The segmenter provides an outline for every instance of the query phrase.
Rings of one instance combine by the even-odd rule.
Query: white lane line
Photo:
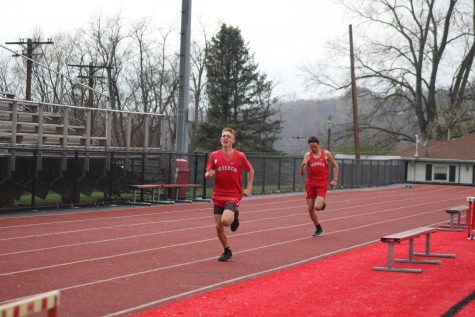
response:
[[[137,306],[120,311],[105,315],[102,317],[114,317],[138,311],[172,300],[195,294],[216,288],[221,286],[225,286],[233,283],[242,281],[278,271],[300,265],[316,260],[361,247],[377,242],[377,240],[370,241],[348,247],[326,253],[284,265],[246,275],[241,276],[199,288],[178,294],[163,298]]]
[[[173,300],[196,294],[222,286],[226,286],[233,283],[247,280],[256,277],[304,264],[309,262],[341,253],[347,251],[349,251],[378,242],[381,239],[376,239],[336,250],[302,260],[258,272],[257,272],[227,280],[185,292],[166,297],[140,305],[116,312],[101,316],[104,317],[114,317],[139,311]],[[348,230],[341,230],[330,233],[331,234]],[[249,250],[244,251],[235,252],[235,253],[248,252]],[[430,226],[437,225],[437,223],[429,225]]]
[[[56,246],[19,251],[0,254],[0,257],[25,253],[36,252],[40,252],[48,250],[70,247],[92,244],[109,242],[120,241],[120,240],[144,237],[192,230],[213,227],[215,225],[206,225],[208,226],[190,227],[173,230],[170,230],[137,235],[92,241]],[[355,217],[374,214],[382,213],[405,208],[408,206],[401,206],[394,208],[381,210],[373,212],[367,212],[340,217],[339,218],[327,219],[324,221],[329,221],[341,219],[345,219]],[[244,221],[241,223],[249,223],[287,218],[297,216],[302,216],[302,213],[298,213],[275,217],[260,218],[255,220]],[[289,209],[300,208],[300,206],[296,207],[283,207],[263,210],[250,212],[245,212],[247,213],[266,212],[284,209],[288,210]],[[192,219],[196,219],[209,218],[209,216],[203,217],[187,218],[170,221],[169,222],[188,221]],[[366,205],[353,206],[353,208],[361,208],[384,203],[378,201],[377,203],[365,204]],[[343,210],[348,208],[335,208],[335,209],[323,211],[325,213],[334,212],[339,210]],[[430,203],[423,203],[419,204],[414,204],[409,207],[416,207],[426,205]],[[448,200],[446,199],[439,201],[431,201],[431,203],[438,203],[442,201],[446,202]],[[154,223],[152,222],[147,222],[147,224]],[[93,230],[91,229],[83,229],[86,230]],[[15,239],[21,238],[19,236]],[[109,226],[104,228],[110,228]],[[104,229],[103,227],[98,229]],[[30,237],[28,236],[24,238]]]
[[[6,276],[10,276],[25,273],[38,271],[73,265],[121,257],[133,255],[148,252],[153,252],[164,249],[188,246],[193,244],[209,242],[216,240],[215,235],[211,238],[169,245],[146,249],[138,250],[106,256],[81,260],[62,263],[40,267],[8,272],[0,274],[0,277]],[[280,227],[275,227],[268,229],[236,234],[232,237],[243,236],[278,230],[294,228],[308,225],[308,222],[305,223]],[[405,219],[436,212],[439,212],[440,210],[431,211],[395,218],[378,222],[375,224],[379,224]],[[376,223],[372,223],[357,227],[359,229],[368,227],[373,225]],[[344,232],[348,230],[352,230],[352,228],[334,231],[333,233]],[[336,218],[332,220],[339,220],[354,217],[354,216],[346,217]],[[294,240],[289,241],[297,241],[308,238],[307,237]],[[248,251],[262,248],[260,247],[252,249],[248,249]],[[386,211],[392,211],[399,208],[395,208]],[[240,251],[236,253],[244,252],[245,251]],[[377,211],[372,213],[378,213]]]
[[[110,216],[84,219],[56,221],[37,223],[23,224],[19,225],[5,226],[0,227],[0,229],[11,229],[25,227],[40,226],[69,223],[77,223],[91,221],[97,221],[115,219],[123,219],[146,216],[159,216],[167,214],[175,214],[188,212],[203,211],[211,209],[208,207],[206,208],[188,208],[185,210],[174,210],[162,212],[153,212],[141,214]],[[56,214],[26,216],[22,216],[5,218],[4,219],[28,218],[35,219],[36,217],[55,216],[71,216],[83,214],[89,214],[103,212],[135,212],[139,210],[145,210],[151,207],[135,207],[134,209],[130,208],[118,209],[114,210],[108,209],[71,212]],[[374,196],[374,190],[380,190],[378,189],[364,189],[357,192],[359,193],[358,198],[341,199],[341,196],[354,196],[354,192],[329,192],[329,196],[337,195],[340,199],[338,202],[343,202],[359,200],[372,199]],[[303,193],[299,193],[294,196],[289,196],[294,199],[281,200],[269,202],[253,204],[249,207],[256,207],[265,205],[278,204],[297,201],[302,201],[301,197]],[[391,192],[396,192],[397,195],[384,195],[387,197],[397,197],[402,196],[407,197],[408,193],[400,190],[387,190],[383,189],[380,191],[386,193]],[[170,207],[175,207],[173,206],[153,206],[154,209]],[[430,192],[432,192],[447,190],[439,188]],[[367,193],[371,197],[360,197]],[[410,194],[414,193],[416,190],[412,190]],[[257,199],[264,199],[268,197],[262,198]]]
[[[62,288],[55,288],[59,291],[63,291],[80,288],[93,285],[136,276],[160,271],[199,263],[213,260],[216,261],[216,256],[201,259],[148,270],[109,278],[71,286]],[[260,275],[304,263],[341,252],[369,244],[379,241],[379,239],[377,239],[337,250],[324,254],[302,260],[296,262],[262,271],[214,284],[218,286],[236,281],[240,281],[248,278]],[[240,253],[244,253],[262,249],[309,239],[315,239],[312,237],[302,237],[304,238],[299,238],[271,244],[248,249],[235,252],[235,254]],[[418,215],[409,215],[411,216],[402,217],[364,225],[356,227],[339,230],[325,234],[328,235],[355,230],[401,219],[413,217]],[[149,303],[132,308],[130,308],[135,310],[139,307],[145,308],[147,306],[154,305],[158,303],[199,292],[202,290],[195,290],[172,296]],[[6,300],[0,303],[1,304],[22,299],[31,295],[28,295],[23,297]],[[213,285],[202,288],[205,290],[214,287]],[[429,225],[429,226],[438,224],[437,223]],[[109,315],[112,316],[116,315],[119,313],[114,313],[115,315]]]
[[[211,241],[215,241],[217,238],[213,234],[213,237],[205,239],[168,245],[152,248],[132,251],[123,253],[113,254],[113,255],[81,260],[62,263],[41,267],[32,268],[28,269],[3,273],[0,274],[0,277],[5,276],[9,276],[24,273],[66,266],[77,264],[97,261],[104,260],[131,255],[148,252],[152,252],[165,249],[172,248],[187,246],[194,244],[203,243]],[[232,237],[240,236],[244,236],[278,230],[289,229],[297,227],[305,226],[309,225],[308,220],[304,223],[286,226],[276,227],[271,228],[262,230],[263,229],[250,232],[236,234]],[[205,226],[208,227],[216,227],[213,225],[211,226]]]
[[[202,211],[209,211],[212,205],[208,204],[206,208],[192,208],[197,206],[191,204],[191,208],[181,209],[176,209],[168,211],[162,211],[160,209],[169,207],[171,208],[179,206],[177,205],[172,206],[168,205],[161,206],[159,205],[155,205],[147,207],[135,207],[138,209],[119,209],[111,210],[107,209],[76,212],[76,211],[63,214],[53,214],[56,215],[73,216],[83,214],[87,215],[92,213],[107,212],[134,212],[134,215],[128,215],[108,216],[84,219],[66,220],[55,221],[36,223],[22,224],[7,226],[0,226],[0,229],[11,229],[25,227],[40,226],[60,224],[93,221],[100,220],[123,219],[146,216],[160,216],[170,214],[175,214]],[[272,205],[297,201],[303,201],[299,195],[299,199],[291,199],[267,202],[263,203],[253,203],[251,207],[257,206]],[[32,216],[23,216],[4,218],[5,219],[30,218],[33,220],[38,217],[52,216],[50,215],[34,215]],[[145,213],[135,213],[139,210],[150,210],[151,207],[156,211]],[[160,211],[157,211],[158,208]]]
[[[117,228],[137,226],[145,225],[150,224],[171,223],[172,222],[187,221],[195,219],[205,219],[209,216],[202,216],[200,217],[179,219],[171,220],[149,221],[130,224],[121,224],[109,226],[101,227],[96,227],[84,229],[80,229],[47,233],[5,238],[0,238],[0,241],[8,241],[20,239],[36,238],[50,236],[55,236],[63,234],[67,234],[85,232],[97,230],[113,229]],[[248,212],[266,212],[272,210],[290,209],[297,208],[303,208],[299,205],[292,207],[285,207],[252,211],[245,211]],[[352,208],[369,206],[379,204],[387,204],[387,202],[376,202],[378,203],[366,204],[358,206],[353,206]],[[342,209],[347,209],[347,207],[343,208],[335,208],[331,211],[336,211]],[[445,199],[444,202],[448,200],[455,200],[459,198],[452,198],[450,199]],[[406,195],[404,201],[411,200]],[[261,205],[275,204],[273,203],[267,203]],[[182,212],[191,212],[186,210]],[[417,197],[413,197],[413,199],[417,199]],[[251,206],[255,208],[255,205]],[[389,196],[385,196],[386,198]]]
[[[53,236],[62,234],[66,234],[84,232],[97,230],[112,229],[118,228],[140,226],[154,224],[169,223],[180,222],[184,221],[188,222],[193,220],[204,219],[211,219],[209,214],[205,216],[193,217],[188,217],[170,220],[148,221],[141,222],[130,224],[121,224],[109,226],[97,227],[82,229],[63,231],[48,233],[39,234],[22,236],[5,238],[0,238],[0,241],[5,241],[21,239],[34,238],[49,236]],[[254,212],[265,212],[279,210],[283,210],[297,208],[302,208],[302,206],[294,206],[292,207],[280,207],[269,209],[263,209]],[[207,210],[209,211],[212,209],[208,208]],[[186,212],[190,212],[188,209]]]

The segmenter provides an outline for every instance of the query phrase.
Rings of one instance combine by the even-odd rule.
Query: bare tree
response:
[[[24,68],[19,65],[20,60],[14,60],[10,51],[5,50],[0,52],[0,91],[12,93],[19,97],[24,91],[24,76],[20,69]]]
[[[87,65],[106,66],[94,73],[93,107],[144,112],[154,114],[162,114],[162,117],[150,116],[150,146],[164,146],[160,142],[164,133],[169,146],[173,149],[176,132],[176,111],[178,95],[178,55],[171,39],[176,28],[163,26],[159,29],[152,27],[150,21],[142,20],[131,25],[124,22],[120,15],[106,17],[99,14],[86,27],[71,34],[63,33],[54,36],[54,45],[42,47],[36,59],[47,67],[35,65],[33,91],[36,100],[80,106],[86,106],[89,92]],[[3,52],[0,56],[0,90],[8,90],[20,96],[24,93],[25,72],[24,60],[14,59]],[[204,48],[194,43],[192,70],[193,78],[192,93],[194,94],[195,118],[202,121],[205,104],[204,89],[205,85],[204,64]],[[127,121],[123,114],[114,113],[112,127],[113,145],[124,146],[127,132]],[[133,115],[132,120],[132,146],[143,146],[145,115]],[[93,112],[91,135],[100,136],[105,133],[104,113]],[[74,116],[83,120],[85,112],[81,110],[74,110]],[[86,67],[68,67],[68,64],[83,65]],[[57,73],[66,74],[62,76]]]
[[[190,128],[189,135],[189,139],[192,140],[197,130],[200,123],[204,121],[204,116],[206,107],[207,99],[205,91],[206,87],[205,60],[205,55],[208,45],[207,35],[204,27],[202,24],[203,45],[194,40],[191,47],[191,91],[193,98],[193,117],[194,119]]]
[[[468,20],[461,19],[461,29],[465,30],[471,34],[465,37],[463,58],[458,68],[454,74],[451,84],[448,91],[448,96],[446,114],[446,121],[441,130],[442,133],[449,133],[452,131],[458,134],[464,131],[473,131],[475,107],[473,100],[470,95],[466,93],[471,84],[470,75],[475,55],[475,42],[474,38],[475,26],[475,1],[472,0],[472,11],[467,14]]]
[[[126,40],[130,39],[130,35],[127,31],[122,18],[120,14],[110,18],[105,18],[100,15],[90,24],[90,29],[86,31],[88,39],[91,61],[97,65],[101,65],[105,67],[105,81],[98,81],[96,87],[106,91],[109,97],[106,101],[102,95],[96,96],[98,104],[108,104],[104,106],[111,109],[124,110],[120,87],[124,68],[126,62],[130,56],[130,52],[127,48]],[[113,113],[112,127],[115,140],[113,140],[116,145],[123,145],[124,141],[123,135],[125,134],[125,121],[122,113]]]
[[[174,59],[174,55],[167,52],[168,38],[172,31],[157,30],[151,29],[150,25],[145,21],[141,21],[133,27],[133,38],[134,42],[133,46],[137,52],[133,57],[134,62],[130,68],[127,80],[131,98],[133,102],[135,110],[150,113],[157,113],[167,116],[171,115],[172,100],[176,97],[176,92],[178,80],[173,69],[177,67]],[[160,143],[163,119],[159,117],[153,117],[150,121],[151,125],[150,129],[152,137],[152,142],[156,145],[161,145]],[[136,118],[139,122],[135,126],[139,127],[143,126],[144,117]],[[160,39],[151,38],[151,34],[160,34]],[[133,135],[140,137],[140,133],[137,129]]]
[[[414,140],[413,134],[419,132],[425,138],[440,137],[449,127],[457,124],[457,120],[440,120],[446,116],[444,112],[447,107],[441,107],[437,102],[443,99],[443,90],[450,91],[449,108],[453,114],[448,114],[457,117],[464,99],[464,88],[470,79],[470,71],[473,59],[472,49],[474,44],[473,15],[474,0],[456,1],[414,0],[339,0],[342,4],[362,22],[356,29],[357,43],[356,61],[358,86],[367,90],[374,99],[375,110],[367,113],[366,121],[361,121],[365,128],[382,131],[399,139]],[[339,79],[326,69],[322,70],[307,66],[305,70],[312,85],[325,86],[335,89],[347,89],[349,85],[348,76]],[[333,47],[347,62],[348,50],[346,38]],[[393,120],[395,112],[402,119],[400,124]],[[452,88],[448,88],[450,80],[448,74],[454,74]],[[348,68],[340,66],[339,71],[343,69],[349,74]],[[466,21],[467,16],[473,17],[470,22]],[[412,125],[418,129],[408,129]],[[403,124],[407,129],[400,129]],[[388,119],[381,120],[382,116]]]

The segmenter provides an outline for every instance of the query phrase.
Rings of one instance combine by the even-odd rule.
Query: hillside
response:
[[[307,145],[306,141],[309,136],[315,135],[321,140],[321,144],[326,147],[329,126],[327,122],[330,116],[332,124],[340,124],[349,120],[351,114],[348,103],[344,97],[323,100],[300,100],[283,102],[279,104],[281,115],[283,122],[280,138],[276,141],[275,146],[276,150],[285,152],[289,154],[303,154],[307,149]]]

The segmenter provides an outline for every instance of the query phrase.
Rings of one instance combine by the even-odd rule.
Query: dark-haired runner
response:
[[[301,174],[303,177],[308,170],[305,189],[306,191],[306,200],[309,214],[311,219],[317,228],[313,234],[314,238],[324,233],[323,229],[318,220],[317,214],[316,212],[324,209],[326,205],[325,203],[325,199],[328,188],[328,160],[333,167],[333,179],[330,183],[333,189],[336,186],[338,177],[338,165],[329,151],[327,151],[320,147],[318,137],[313,136],[308,139],[308,143],[310,148],[310,152],[305,153],[301,166]]]

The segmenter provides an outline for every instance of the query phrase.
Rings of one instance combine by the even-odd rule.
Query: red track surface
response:
[[[234,255],[230,262],[223,263],[216,261],[222,250],[215,233],[211,205],[201,203],[108,210],[70,211],[48,215],[40,214],[0,219],[0,304],[26,296],[57,289],[61,291],[61,316],[121,316],[167,303],[226,285],[232,284],[322,258],[377,241],[383,235],[418,227],[446,222],[448,218],[445,208],[464,203],[467,196],[474,196],[474,187],[417,185],[408,190],[401,186],[375,190],[334,191],[329,193],[327,200],[328,208],[319,214],[326,234],[316,239],[310,236],[314,229],[309,219],[302,194],[287,196],[270,196],[242,201],[240,209],[241,228],[229,236]]]

